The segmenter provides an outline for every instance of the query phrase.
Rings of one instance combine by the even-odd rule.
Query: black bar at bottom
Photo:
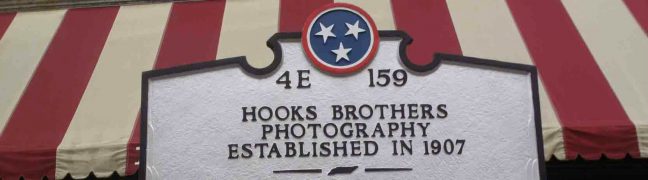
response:
[[[320,173],[323,171],[320,169],[296,169],[294,170],[276,170],[272,172],[274,173]]]
[[[383,172],[400,171],[409,171],[414,170],[411,168],[365,168],[365,172]]]

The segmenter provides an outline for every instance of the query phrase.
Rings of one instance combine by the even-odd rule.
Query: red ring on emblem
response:
[[[378,48],[379,40],[379,35],[375,24],[373,20],[365,11],[358,7],[354,5],[345,3],[333,3],[321,7],[313,11],[307,18],[302,29],[302,46],[307,56],[313,64],[321,70],[334,74],[346,74],[355,72],[362,69],[370,63],[374,58]],[[339,8],[351,10],[351,12],[357,12],[359,16],[363,17],[366,21],[369,27],[370,27],[371,37],[373,37],[372,44],[367,53],[365,57],[361,59],[356,63],[348,67],[333,67],[328,65],[315,55],[310,46],[310,40],[308,37],[310,33],[310,28],[314,22],[319,17],[324,14],[323,12],[333,8]]]

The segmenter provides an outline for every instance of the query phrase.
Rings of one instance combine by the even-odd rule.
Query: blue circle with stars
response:
[[[375,26],[368,15],[358,7],[349,4],[335,3],[311,15],[307,21],[304,31],[305,35],[303,38],[304,49],[311,60],[322,69],[336,73],[346,73],[358,70],[359,68],[354,66],[363,66],[367,64],[373,57],[377,46],[377,39]]]
[[[371,42],[371,33],[366,21],[363,20],[363,18],[356,14],[347,10],[335,10],[329,11],[323,14],[313,23],[310,35],[311,40],[310,44],[313,49],[315,54],[326,63],[332,66],[346,66],[354,64],[362,58],[369,51]],[[324,36],[316,35],[318,32],[322,31],[321,25],[325,27],[332,27],[332,32],[336,37],[328,37],[325,43],[324,40]],[[337,59],[337,54],[331,50],[335,50],[340,49],[340,43],[346,49],[351,49],[348,53],[348,59]],[[357,21],[359,29],[365,30],[363,32],[359,32],[357,38],[352,34],[346,34],[349,30],[348,25],[354,26]]]

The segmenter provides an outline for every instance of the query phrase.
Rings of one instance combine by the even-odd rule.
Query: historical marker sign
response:
[[[256,68],[249,65],[245,56],[147,72],[143,75],[142,128],[142,175],[148,178],[187,179],[301,179],[331,178],[368,179],[542,179],[544,175],[537,87],[537,74],[534,67],[461,56],[438,54],[432,64],[418,65],[411,62],[405,53],[408,44],[412,41],[406,33],[398,31],[377,31],[370,17],[359,8],[348,4],[332,4],[316,11],[307,20],[303,33],[277,33],[268,42],[276,57],[268,67]]]

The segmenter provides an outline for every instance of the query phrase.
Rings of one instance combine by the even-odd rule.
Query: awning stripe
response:
[[[15,99],[17,99],[14,94],[8,94],[13,91],[7,90],[10,92],[5,93],[0,90],[0,137],[1,135],[7,119],[9,115],[13,110],[13,104],[15,104]],[[0,42],[9,26],[17,13],[0,13]],[[4,81],[5,81],[3,77],[7,77],[8,75],[0,74],[0,81],[4,86]],[[0,57],[0,62],[5,63],[10,63],[8,62],[4,62]],[[21,87],[14,87],[12,88],[23,88]],[[2,73],[5,71],[0,71]]]
[[[137,173],[139,167],[140,151],[140,144],[141,132],[140,127],[141,129],[140,117],[141,111],[138,111],[137,118],[136,116],[135,120],[131,135],[128,141],[126,152],[127,154],[125,167],[126,167],[125,171],[126,175],[132,175],[136,173]]]
[[[394,16],[393,16],[391,3],[390,0],[373,0],[369,1],[365,0],[335,0],[335,2],[348,3],[355,5],[361,8],[367,12],[375,22],[378,29],[381,30],[395,30]]]
[[[509,0],[508,4],[524,40],[544,82],[545,87],[551,99],[562,124],[567,158],[572,159],[579,155],[586,159],[597,159],[601,157],[602,153],[613,159],[623,158],[628,153],[635,157],[639,156],[636,133],[635,129],[595,61],[562,4],[557,0],[536,1],[532,0]]]
[[[648,71],[644,71],[648,64],[648,39],[646,35],[642,30],[623,3],[619,1],[597,0],[565,0],[563,3],[573,20],[575,24],[613,90],[623,106],[623,108],[637,128],[637,135],[640,142],[645,144],[639,147],[642,157],[648,157],[648,121],[648,77]]]
[[[3,35],[11,23],[14,18],[16,14],[17,13],[0,13],[0,40],[2,39]]]
[[[0,137],[8,120],[18,102],[49,44],[66,11],[64,10],[57,11],[35,12],[28,12],[18,13],[11,24],[6,30],[4,36],[0,37],[0,87],[0,118]]]
[[[44,174],[53,179],[55,168],[56,149],[66,132],[68,126],[89,80],[102,49],[107,36],[119,7],[79,9],[68,10],[58,30],[45,54],[8,122],[0,140],[0,170],[0,174],[5,174],[5,179],[16,179],[23,174],[27,179],[40,179]]]
[[[265,66],[273,56],[265,41],[276,32],[300,31],[306,16],[315,8],[332,0],[303,1],[283,0],[254,2],[232,1],[214,1],[158,4],[121,7],[116,20],[102,23],[94,16],[105,16],[106,11],[83,9],[69,11],[94,11],[83,14],[88,18],[71,18],[70,12],[60,30],[56,32],[67,10],[0,14],[0,86],[0,152],[0,176],[10,179],[20,174],[38,178],[45,173],[51,177],[54,173],[54,148],[58,146],[56,176],[60,178],[69,172],[75,177],[83,177],[93,170],[98,177],[107,177],[112,170],[130,175],[136,173],[139,154],[139,123],[136,105],[139,99],[126,94],[139,95],[139,83],[136,88],[128,78],[133,72],[173,66],[236,56],[246,56],[254,66]],[[470,1],[417,0],[371,1],[337,0],[354,4],[366,10],[376,22],[380,30],[394,29],[396,23],[416,39],[407,53],[419,63],[428,63],[435,52],[453,53],[527,64],[537,63],[542,81],[548,85],[546,93],[540,83],[545,158],[554,155],[560,159],[574,159],[579,154],[589,159],[598,159],[602,153],[616,159],[628,153],[634,156],[648,157],[647,78],[647,73],[640,68],[646,67],[648,32],[648,2],[640,0],[608,1],[564,1],[564,6],[558,1],[539,2],[509,1],[474,2]],[[104,33],[105,50],[100,38],[87,36]],[[88,61],[90,51],[100,58]],[[46,94],[36,94],[34,88],[40,88]],[[63,75],[59,71],[69,74],[86,74],[82,76]],[[98,33],[96,25],[107,27]],[[81,153],[89,156],[69,156],[73,153]],[[80,82],[86,77],[87,87]],[[104,147],[108,143],[116,146]]]
[[[307,1],[301,0],[280,0],[279,27],[279,32],[301,32],[303,26],[306,19],[314,9],[323,5],[328,4],[333,2],[333,0],[311,0]]]
[[[160,48],[155,66],[156,69],[164,68],[204,61],[214,60],[219,43],[223,14],[225,6],[225,1],[206,1],[204,2],[185,2],[173,3]]]
[[[489,1],[455,0],[451,1],[447,1],[457,35],[464,55],[478,57],[501,60],[501,61],[533,65],[532,61],[505,1],[501,0]],[[555,138],[545,138],[545,149],[551,149],[545,151],[545,159],[549,160],[554,153],[560,159],[565,159],[564,149],[561,128],[552,106],[541,82],[539,89],[542,110],[541,114],[543,125],[543,134],[557,137]]]
[[[458,54],[462,53],[448,9],[445,0],[394,0],[392,3],[393,15],[395,20],[396,28],[407,32],[414,40],[407,50],[407,54],[414,63],[423,64],[431,62],[433,58],[434,53],[440,52],[445,53]]]
[[[625,3],[627,7],[633,15],[637,22],[639,23],[643,30],[646,35],[648,36],[648,1],[644,0],[624,0],[624,4]]]
[[[225,1],[205,1],[203,2],[189,2],[173,3],[163,35],[154,68],[157,69],[205,61],[214,60],[216,55],[220,34],[222,21],[225,5]],[[128,159],[126,165],[126,174],[130,175],[136,173],[138,165],[135,163],[139,161],[139,153],[138,149],[140,140],[140,124],[139,115],[134,118],[136,121],[128,145]]]
[[[264,67],[270,64],[273,58],[272,50],[266,46],[266,41],[279,30],[279,1],[273,0],[266,0],[264,1],[228,1],[226,5],[221,32],[221,37],[219,42],[218,51],[216,58],[219,59],[241,56],[246,56],[247,60],[251,66],[258,67]],[[253,9],[253,14],[249,11]]]
[[[121,6],[93,73],[63,140],[58,147],[56,167],[56,179],[64,178],[68,172],[74,179],[85,178],[92,172],[97,176],[108,177],[115,171],[121,175],[125,175],[127,144],[131,135],[131,128],[124,128],[123,125],[133,125],[139,110],[141,81],[137,78],[144,71],[152,69],[158,50],[171,5],[167,3],[144,6]]]

